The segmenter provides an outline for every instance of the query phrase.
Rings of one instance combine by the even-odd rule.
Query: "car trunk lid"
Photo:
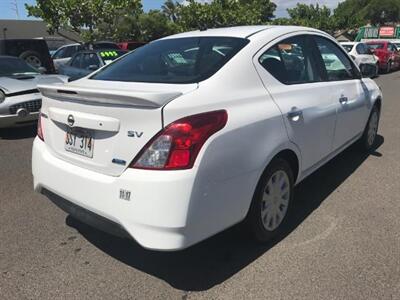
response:
[[[73,84],[59,85],[40,85],[39,89],[43,96],[42,113],[48,117],[43,119],[45,142],[52,151],[54,155],[63,160],[87,169],[113,176],[118,176],[127,168],[129,164],[145,145],[163,126],[162,107],[174,99],[197,88],[197,84],[179,85],[144,83],[131,83],[84,80]]]

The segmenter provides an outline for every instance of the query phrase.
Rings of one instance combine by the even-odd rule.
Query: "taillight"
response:
[[[37,130],[37,135],[43,142],[44,140],[44,134],[42,122],[42,116],[40,112],[38,119]]]
[[[169,170],[188,169],[192,168],[199,152],[201,148],[209,137],[224,127],[227,122],[228,116],[226,110],[219,110],[190,116],[177,120],[166,127],[150,140],[133,161],[130,166],[132,168],[162,170]]]

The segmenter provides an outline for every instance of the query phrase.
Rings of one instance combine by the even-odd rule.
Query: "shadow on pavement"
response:
[[[37,126],[35,125],[32,125],[28,126],[12,128],[1,128],[0,131],[0,139],[9,140],[14,140],[35,137],[37,132]]]
[[[146,250],[133,241],[119,238],[109,235],[93,228],[69,216],[67,216],[66,224],[76,229],[91,243],[109,255],[128,265],[165,281],[175,288],[186,291],[201,291],[209,289],[223,282],[257,259],[294,230],[333,192],[371,155],[382,157],[376,150],[369,154],[360,153],[356,147],[352,146],[306,179],[296,187],[296,194],[295,199],[284,234],[274,241],[264,245],[256,244],[246,233],[244,226],[238,225],[186,250],[175,252],[157,252]],[[377,136],[377,149],[383,144],[384,140],[383,136]]]

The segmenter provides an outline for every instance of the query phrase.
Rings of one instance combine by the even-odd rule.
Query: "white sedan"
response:
[[[20,58],[8,56],[0,56],[0,128],[25,125],[37,122],[38,117],[41,106],[41,95],[36,87],[40,83],[62,83],[67,82],[68,77],[61,75],[43,75]]]
[[[363,150],[373,149],[376,139],[383,94],[373,80],[364,77],[349,55],[327,33],[309,28],[285,26],[245,26],[182,33],[161,39],[144,46],[82,79],[59,86],[43,85],[39,87],[43,97],[42,111],[33,147],[32,168],[35,189],[75,217],[103,230],[132,238],[145,248],[160,250],[176,250],[186,248],[244,220],[253,236],[262,243],[278,236],[290,216],[288,212],[294,197],[294,186],[356,141]]]
[[[359,67],[361,69],[366,68],[370,68],[374,69],[370,72],[377,76],[379,72],[379,58],[371,52],[370,48],[366,44],[362,42],[342,42],[341,45],[348,53],[353,59]]]

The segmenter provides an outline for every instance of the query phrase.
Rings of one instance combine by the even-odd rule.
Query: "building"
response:
[[[47,30],[46,23],[40,20],[0,20],[0,39],[25,39],[38,38],[46,40],[50,51],[54,50],[63,45],[73,43],[80,41],[80,37],[76,34],[72,32],[61,30],[61,34],[64,36],[57,35],[59,34],[50,35]]]

